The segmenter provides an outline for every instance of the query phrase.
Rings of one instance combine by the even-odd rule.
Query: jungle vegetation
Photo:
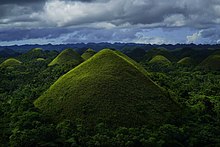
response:
[[[56,51],[49,51],[37,48],[21,54],[14,54],[10,57],[2,56],[0,62],[0,146],[14,146],[18,147],[33,146],[152,146],[220,146],[220,68],[219,51],[203,51],[198,53],[195,49],[184,49],[170,50],[154,48],[143,52],[137,49],[122,52],[112,49],[104,49],[96,53],[95,51],[90,49],[82,53],[78,53],[72,49],[67,49],[60,53]]]

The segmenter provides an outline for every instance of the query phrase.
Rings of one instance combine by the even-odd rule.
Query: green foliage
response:
[[[203,61],[199,64],[199,68],[200,67],[207,69],[216,70],[220,70],[220,55],[212,55],[208,57]]]
[[[57,51],[44,51],[41,49],[35,49],[16,57],[23,63],[11,68],[0,68],[0,146],[95,146],[206,146],[220,146],[220,85],[220,76],[219,71],[196,68],[174,63],[167,65],[159,65],[142,62],[143,67],[118,51],[113,51],[105,50],[95,55],[74,69],[75,65],[68,64],[47,67],[48,63],[57,55]],[[57,103],[61,101],[61,105],[53,104],[60,107],[64,103],[61,111],[58,111],[58,115],[64,119],[56,122],[36,108],[33,104],[47,90],[56,93],[51,98],[60,98]],[[185,49],[170,51],[169,55],[175,55],[175,58],[191,57],[197,63],[214,52],[212,55],[219,55],[219,51],[209,50],[198,50],[185,48]],[[181,115],[164,124],[165,113],[173,107],[169,104],[170,100],[169,96],[183,106]],[[73,102],[80,116],[73,120],[68,120],[66,116],[61,116],[63,111],[71,119]],[[85,122],[89,123],[94,119],[92,128]],[[138,54],[134,53],[133,57],[135,60]],[[50,111],[57,110],[57,108],[52,107]],[[145,119],[147,123],[138,123]],[[46,60],[37,61],[38,57]],[[106,114],[109,119],[105,120],[100,118],[106,118]],[[1,57],[0,62],[6,60]],[[166,57],[173,62],[174,58],[172,60],[163,54]],[[73,84],[75,91],[71,89]],[[143,118],[147,114],[151,116]],[[149,125],[150,120],[154,123]],[[70,96],[70,100],[65,98]],[[64,107],[69,107],[64,111]],[[52,84],[53,86],[48,90]]]
[[[174,114],[178,112],[179,106],[169,96],[166,92],[152,81],[148,76],[147,72],[137,63],[131,59],[120,53],[115,52],[108,49],[104,49],[85,62],[76,67],[66,74],[61,77],[40,97],[35,102],[35,106],[41,109],[44,113],[50,115],[56,122],[65,118],[75,121],[78,118],[82,119],[85,124],[89,126],[93,126],[99,122],[103,122],[113,127],[120,126],[132,126],[160,124],[165,122],[170,118],[174,116]]]
[[[0,64],[0,67],[4,68],[8,68],[17,66],[21,64],[22,62],[18,60],[13,58],[10,58],[4,61],[4,62]]]
[[[53,58],[58,54],[56,51],[43,51],[43,50],[39,48],[34,48],[36,49],[33,49],[29,51],[28,52],[23,54],[19,56],[18,57],[19,60],[25,63],[30,62],[32,61],[42,59],[40,60],[44,59],[48,59]]]
[[[195,61],[191,58],[189,57],[185,57],[183,58],[176,63],[187,66],[194,66],[195,65]]]
[[[141,62],[145,63],[148,62],[153,58],[158,55],[164,56],[164,57],[168,59],[168,60],[173,62],[177,60],[177,57],[174,56],[172,52],[166,49],[163,49],[156,48],[148,50],[143,58],[143,60]]]
[[[146,52],[143,48],[135,47],[137,48],[126,47],[122,49],[122,52],[129,57],[138,62],[142,60]]]
[[[37,58],[37,61],[45,61],[45,59],[43,58]]]
[[[78,53],[71,49],[67,49],[63,50],[55,59],[48,64],[48,66],[59,65],[68,64],[77,65],[81,63],[82,61],[83,63],[83,59],[82,58]]]
[[[170,64],[171,62],[165,57],[161,55],[156,55],[156,56],[152,58],[149,62],[151,64]]]
[[[90,58],[95,54],[96,54],[96,51],[95,51],[91,49],[87,49],[81,56],[84,60],[88,60]]]

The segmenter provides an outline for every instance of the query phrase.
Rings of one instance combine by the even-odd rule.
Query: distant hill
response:
[[[139,62],[140,61],[142,60],[146,52],[143,48],[133,48],[135,49],[131,48],[127,47],[129,48],[124,48],[122,51],[122,52],[134,60]]]
[[[86,60],[90,58],[95,54],[97,54],[95,53],[97,52],[92,49],[88,49],[80,56],[85,60]]]
[[[147,62],[149,61],[154,57],[158,55],[159,55],[163,56],[169,60],[174,62],[175,61],[177,60],[176,56],[172,54],[172,52],[166,49],[160,48],[161,49],[155,48],[153,49],[151,49],[147,51],[142,60],[142,62]]]
[[[183,65],[191,66],[196,64],[194,60],[190,57],[185,57],[183,58],[176,63]]]
[[[108,49],[104,49],[96,54],[92,57],[79,65],[61,77],[41,96],[34,102],[35,106],[39,108],[44,113],[50,116],[53,120],[57,122],[64,119],[68,119],[72,120],[81,119],[84,124],[92,127],[101,122],[103,122],[112,127],[125,126],[131,127],[143,125],[160,125],[166,122],[177,114],[180,109],[178,104],[160,87],[156,84],[148,77],[148,73],[141,66],[131,59],[118,51],[113,51]]]
[[[207,69],[216,70],[220,70],[220,55],[216,54],[212,55],[211,55],[208,57],[203,61],[199,64],[199,67]]]
[[[28,62],[33,60],[37,60],[39,58],[45,58],[43,59],[51,58],[55,57],[58,53],[57,51],[44,51],[43,49],[39,48],[34,48],[34,49],[27,51],[29,52],[24,53],[18,57],[18,59],[24,62]]]
[[[43,58],[38,58],[35,60],[40,61],[45,61],[45,59]]]
[[[216,51],[214,50],[206,49],[202,49],[190,48],[184,47],[184,48],[171,51],[174,56],[177,56],[175,57],[179,59],[179,60],[185,57],[189,57],[193,59],[196,64],[199,64],[201,62],[210,55],[214,52]]]
[[[0,50],[0,57],[4,58],[15,57],[19,55],[20,55],[20,53],[13,51],[15,50],[9,49],[2,49],[4,50]]]
[[[23,62],[20,62],[19,60],[12,58],[10,58],[4,61],[4,62],[0,64],[0,67],[5,68],[10,67],[14,67],[19,65]]]
[[[69,64],[77,65],[82,62],[84,61],[82,57],[75,51],[72,49],[67,49],[63,50],[55,59],[52,59],[54,60],[50,62],[48,66],[58,65]]]
[[[156,64],[154,63],[159,64],[170,64],[171,62],[165,57],[161,55],[156,55],[156,56],[152,58],[149,62],[151,64]]]

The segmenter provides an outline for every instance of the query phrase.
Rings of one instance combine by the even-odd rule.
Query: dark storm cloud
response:
[[[97,0],[26,0],[2,0],[0,3],[0,22],[8,22],[3,19],[11,20],[9,23],[17,21],[12,17],[20,16],[24,16],[30,19],[27,15],[34,14],[40,23],[39,24],[40,27],[45,27],[45,20],[47,23],[47,25],[56,26],[73,26],[85,24],[105,22],[118,26],[127,24],[128,25],[145,25],[145,27],[174,27],[187,26],[197,28],[206,28],[220,23],[218,19],[220,15],[220,1],[216,0],[211,0],[207,1],[201,0],[197,0],[193,1],[189,0],[168,0],[164,1],[158,0],[103,0],[105,1]]]
[[[43,2],[45,1],[41,0],[43,1],[37,1],[39,2],[33,1],[31,1],[22,3],[22,1],[18,3],[9,3],[2,5],[0,1],[0,11],[3,13],[0,13],[0,17],[6,17],[8,18],[16,16],[21,16],[26,14],[30,14],[34,12],[41,11],[43,8],[44,4]]]
[[[18,4],[18,5],[22,4],[41,3],[46,1],[48,0],[1,0],[0,3],[0,5],[11,4]],[[97,0],[62,0],[65,1],[75,1],[88,2],[92,2]]]
[[[123,40],[124,37],[124,41],[133,39],[135,35],[140,29],[171,28],[170,32],[177,28],[190,28],[196,32],[187,35],[191,35],[193,36],[188,38],[193,41],[198,38],[215,38],[216,41],[220,36],[213,28],[219,28],[220,22],[220,0],[165,0],[167,1],[161,0],[0,0],[0,41],[18,40],[36,38],[58,38],[64,34],[68,34],[70,40],[66,39],[65,42],[77,40],[77,37],[72,37],[78,35],[81,41],[86,39],[94,41],[101,40]],[[129,33],[122,32],[118,33],[114,30],[120,30],[124,29],[131,29],[133,30]],[[129,36],[122,36],[125,34]]]
[[[63,43],[67,43],[84,42],[122,42],[128,42],[135,39],[136,38],[135,33],[141,30],[139,29],[114,29],[110,30],[102,29],[95,29],[83,28],[85,29],[76,30],[71,33],[66,34],[63,36]]]
[[[52,28],[48,29],[44,28],[45,29],[0,29],[0,40],[3,41],[19,40],[32,39],[43,38],[47,39],[56,38],[63,34],[71,32],[71,30],[70,29],[62,28]]]
[[[46,0],[1,0],[0,3],[0,5],[7,4],[22,4],[33,3],[37,3],[45,1]]]
[[[59,38],[62,39],[63,43],[80,42],[95,42],[104,41],[108,42],[112,40],[117,41],[119,41],[124,40],[125,42],[133,39],[136,38],[135,33],[141,30],[139,29],[115,29],[111,30],[101,29],[81,28],[47,28],[43,29],[10,29],[6,30],[4,29],[0,29],[0,40],[3,41],[19,40],[38,39],[42,38],[47,39],[55,39]]]

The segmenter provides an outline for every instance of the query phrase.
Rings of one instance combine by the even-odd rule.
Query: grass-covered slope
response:
[[[121,53],[116,52],[105,48],[83,63],[79,65],[61,77],[41,96],[35,101],[34,105],[57,121],[65,119],[75,120],[79,118],[88,126],[93,126],[102,121],[110,126],[128,126],[151,125],[157,125],[165,122],[175,114],[179,108],[177,104],[170,98],[164,90],[157,85],[147,76],[148,74],[143,68],[134,61]]]
[[[53,61],[50,62],[48,66],[58,65],[69,64],[77,65],[81,63],[82,61],[83,63],[83,60],[81,56],[75,51],[71,49],[67,49],[63,50]]]
[[[220,55],[216,54],[212,55],[208,57],[203,61],[199,64],[199,68],[200,67],[208,69],[216,70],[220,70]]]
[[[185,57],[183,58],[177,62],[178,64],[190,66],[193,65],[195,65],[195,61],[190,57]]]
[[[10,58],[4,61],[4,62],[0,64],[0,67],[6,68],[7,67],[12,67],[20,65],[21,63],[23,63],[18,60],[13,58]]]
[[[156,55],[156,56],[152,58],[149,62],[151,64],[157,63],[162,64],[170,64],[171,62],[165,57],[161,55]]]
[[[90,58],[95,54],[96,54],[96,51],[95,51],[91,49],[87,49],[81,56],[84,60],[88,60]]]

